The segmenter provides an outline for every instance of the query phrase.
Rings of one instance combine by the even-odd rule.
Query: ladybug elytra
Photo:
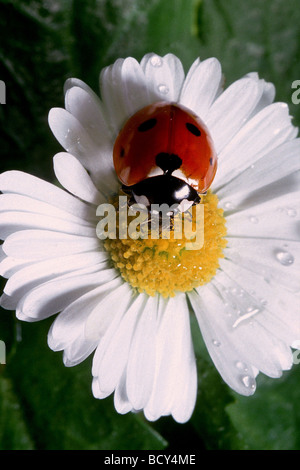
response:
[[[205,193],[211,184],[215,175],[217,167],[217,160],[211,137],[203,121],[190,110],[181,105],[168,102],[157,102],[138,111],[128,120],[119,134],[114,145],[113,156],[114,164],[117,175],[123,186],[123,190],[132,195],[135,201],[150,208],[151,204],[161,204],[165,203],[169,205],[178,204],[182,212],[192,205],[200,201],[199,195]]]

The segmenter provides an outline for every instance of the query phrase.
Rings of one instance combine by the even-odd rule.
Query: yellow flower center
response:
[[[169,225],[157,231],[157,227],[150,229],[150,223],[135,225],[142,229],[137,239],[133,239],[128,222],[127,238],[119,237],[120,232],[124,233],[124,227],[117,221],[117,235],[115,239],[107,238],[104,242],[105,249],[110,253],[113,264],[120,271],[121,277],[140,293],[144,292],[151,296],[158,293],[165,297],[173,296],[178,292],[186,292],[209,282],[215,274],[219,266],[219,259],[223,257],[223,250],[227,243],[224,237],[226,233],[225,220],[222,209],[218,208],[218,197],[209,191],[202,199],[201,203],[193,207],[186,213],[176,215]],[[129,221],[135,219],[131,217]]]

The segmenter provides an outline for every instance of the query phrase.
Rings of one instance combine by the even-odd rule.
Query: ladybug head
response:
[[[192,205],[200,202],[200,198],[196,190],[182,179],[172,176],[172,173],[181,167],[182,161],[176,154],[169,154],[162,152],[157,155],[155,160],[157,165],[163,172],[163,174],[147,178],[136,184],[130,187],[123,186],[123,190],[126,192],[130,192],[135,202],[145,205],[150,212],[151,208],[151,205],[159,205],[166,204],[170,207],[173,206],[173,212],[184,212]]]

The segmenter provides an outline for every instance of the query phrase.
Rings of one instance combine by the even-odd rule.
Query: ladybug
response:
[[[133,201],[146,206],[149,212],[152,204],[176,204],[177,210],[184,212],[194,204],[200,202],[200,195],[205,193],[211,184],[215,175],[217,167],[217,158],[210,135],[203,121],[190,110],[181,105],[162,101],[147,106],[135,113],[126,123],[120,132],[115,143],[113,153],[114,166],[124,192],[131,195]]]

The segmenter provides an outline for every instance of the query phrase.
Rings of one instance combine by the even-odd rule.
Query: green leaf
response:
[[[195,17],[195,0],[175,0],[169,1],[159,0],[106,0],[74,0],[72,27],[74,34],[74,43],[73,52],[77,68],[76,73],[97,90],[99,72],[103,67],[110,64],[120,57],[132,56],[140,60],[145,53],[154,52],[161,55],[171,52],[179,55],[186,66],[190,66],[199,54],[199,41],[195,35],[193,29]]]
[[[257,390],[254,396],[248,398],[244,397],[236,397],[236,404],[231,404],[227,407],[227,411],[233,423],[246,443],[248,449],[253,450],[299,450],[300,446],[300,420],[299,397],[300,379],[299,370],[295,366],[292,371],[284,373],[282,379],[271,379],[261,375],[259,377]]]
[[[34,449],[34,444],[32,440],[25,421],[21,405],[13,390],[13,386],[10,380],[3,376],[3,371],[5,366],[1,365],[0,368],[1,375],[0,376],[0,414],[1,418],[0,425],[0,450],[9,450],[13,449],[24,450],[30,450]]]
[[[299,32],[300,12],[298,0],[254,0],[250,2],[242,2],[238,0],[198,0],[197,5],[197,34],[201,42],[200,53],[202,58],[216,56],[221,62],[227,85],[247,73],[257,71],[261,77],[274,83],[277,91],[276,96],[277,102],[282,100],[290,104],[291,114],[295,116],[295,124],[299,126],[300,122],[300,106],[292,103],[292,82],[300,77],[300,47]]]
[[[91,359],[73,368],[66,368],[62,363],[61,354],[50,351],[47,345],[47,331],[50,325],[50,321],[45,321],[40,324],[22,324],[22,339],[18,343],[15,354],[11,357],[6,366],[6,372],[12,379],[15,385],[16,393],[21,399],[27,427],[34,442],[36,449],[53,450],[113,450],[118,449],[127,450],[144,449],[157,450],[165,448],[168,443],[142,417],[131,413],[125,416],[119,415],[114,409],[112,397],[102,400],[98,400],[93,397],[91,389]],[[9,415],[5,415],[3,422],[3,429],[9,425]],[[14,422],[11,425],[14,432]]]

